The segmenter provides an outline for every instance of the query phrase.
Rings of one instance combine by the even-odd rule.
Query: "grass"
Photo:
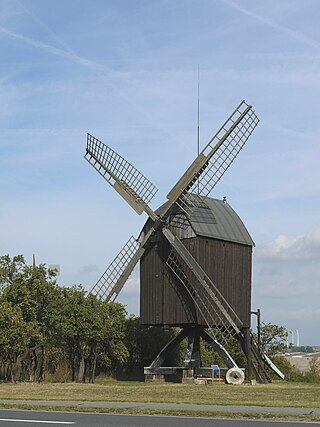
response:
[[[208,385],[195,385],[163,383],[123,382],[111,380],[100,384],[48,383],[36,384],[32,383],[20,384],[0,384],[0,399],[26,400],[95,401],[142,402],[175,403],[210,404],[219,405],[241,405],[256,406],[320,408],[320,384],[294,383],[276,383],[264,385],[258,384],[254,386],[247,384],[241,386],[220,384]]]

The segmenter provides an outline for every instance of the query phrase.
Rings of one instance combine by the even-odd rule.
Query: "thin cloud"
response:
[[[249,64],[244,70],[238,70],[235,68],[221,68],[217,66],[207,70],[206,74],[212,76],[217,80],[225,81],[228,80],[234,82],[245,82],[249,80],[250,82],[258,84],[274,84],[292,86],[310,87],[314,88],[319,86],[319,64],[306,64],[299,60],[298,63],[293,70],[292,66],[279,66],[279,64],[273,64],[266,67],[265,62],[262,66]]]
[[[237,4],[230,0],[219,0],[234,9],[239,11],[244,14],[264,24],[281,32],[294,39],[320,51],[320,44],[310,38],[299,32],[279,24],[271,20],[261,16]]]
[[[272,313],[272,315],[278,316],[287,320],[293,320],[297,321],[298,320],[302,321],[311,320],[314,322],[320,319],[320,310],[319,308],[315,308],[307,307],[309,308],[297,309],[294,310],[285,308],[278,309],[274,308],[275,309],[270,309],[270,313]]]
[[[259,249],[257,255],[258,260],[271,261],[287,261],[310,260],[316,259],[320,257],[320,229],[315,229],[303,235],[297,236],[291,236],[279,235],[275,240],[270,243],[266,244]]]
[[[139,276],[131,276],[127,281],[124,287],[122,292],[124,296],[125,295],[138,296],[139,294],[140,280]]]
[[[85,59],[81,57],[75,53],[69,50],[61,49],[45,43],[32,39],[21,34],[7,29],[2,27],[0,29],[0,33],[2,33],[25,43],[29,45],[40,49],[52,54],[78,63],[82,65],[87,67],[101,78],[105,79],[105,77],[97,71],[100,67],[98,64],[92,61]]]
[[[273,299],[275,298],[284,300],[284,299],[288,301],[288,297],[292,300],[299,301],[299,298],[318,298],[320,295],[320,289],[317,283],[313,283],[308,280],[308,285],[304,284],[306,283],[296,278],[293,279],[289,277],[283,277],[278,273],[275,278],[275,280],[270,280],[270,276],[263,278],[259,278],[259,282],[260,286],[259,293],[264,299],[269,298],[271,294]]]
[[[41,20],[34,14],[22,3],[18,0],[16,0],[16,2],[24,12],[28,14],[34,21],[48,32],[64,49],[64,50],[74,54],[74,53],[66,43],[53,31]]]
[[[22,42],[28,45],[44,51],[51,54],[71,61],[87,68],[95,75],[114,90],[126,101],[126,103],[131,105],[153,124],[153,126],[168,136],[173,137],[169,130],[158,121],[155,121],[153,116],[144,108],[139,105],[129,96],[124,88],[124,84],[131,82],[132,84],[132,74],[127,72],[125,73],[116,72],[110,68],[103,66],[97,62],[86,59],[78,55],[72,50],[59,38],[59,42],[64,48],[62,49],[31,38],[3,27],[0,27],[0,33],[6,35]],[[53,34],[51,30],[49,34]]]
[[[300,131],[290,128],[279,123],[276,123],[272,121],[266,120],[264,120],[264,126],[278,133],[280,132],[285,135],[292,137],[297,138],[304,141],[309,141],[318,144],[319,142],[319,137],[316,135],[311,134],[303,131]]]
[[[99,267],[95,265],[85,265],[81,268],[80,273],[82,274],[86,274],[99,273],[100,271]]]

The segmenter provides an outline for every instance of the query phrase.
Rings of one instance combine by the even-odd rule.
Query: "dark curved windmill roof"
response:
[[[238,243],[251,246],[255,245],[246,227],[238,215],[227,202],[223,200],[206,197],[204,200],[204,206],[200,207],[194,208],[192,214],[189,218],[191,225],[195,235]],[[160,214],[166,204],[163,204],[156,212]],[[190,234],[188,237],[192,237]]]
[[[204,201],[206,205],[210,210],[214,218],[214,221],[209,221],[205,212],[205,209],[201,208],[196,208],[193,214],[190,218],[191,224],[196,234],[201,236],[213,238],[254,246],[254,243],[245,225],[237,214],[226,201],[207,197]]]

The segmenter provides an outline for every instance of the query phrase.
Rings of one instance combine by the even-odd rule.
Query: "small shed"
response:
[[[185,215],[178,213],[170,217],[168,225],[174,229],[174,233],[179,237],[236,313],[241,321],[244,328],[250,328],[252,263],[252,251],[254,243],[242,220],[226,201],[212,198],[205,198],[203,203],[192,211],[192,215],[187,219]],[[162,233],[160,231],[153,240],[150,246],[141,259],[140,266],[140,311],[141,323],[147,325],[188,327],[186,326],[207,326],[201,314],[186,289],[166,265],[166,260],[171,249]],[[147,233],[152,225],[152,220],[148,219],[141,233]],[[165,205],[157,210],[158,215]]]

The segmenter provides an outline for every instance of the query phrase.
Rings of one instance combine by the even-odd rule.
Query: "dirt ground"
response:
[[[316,353],[294,353],[286,354],[285,356],[288,361],[300,371],[303,372],[307,372],[310,368],[310,361],[315,358],[318,358],[319,362],[320,360],[320,352]]]

